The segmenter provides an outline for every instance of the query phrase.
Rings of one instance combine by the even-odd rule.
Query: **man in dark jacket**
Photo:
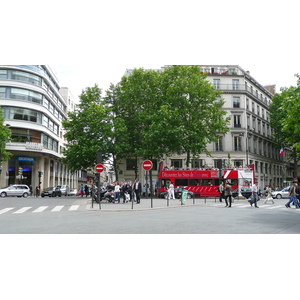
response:
[[[139,205],[140,202],[140,197],[142,190],[141,184],[138,179],[136,179],[133,185],[133,191],[136,195],[136,200]]]

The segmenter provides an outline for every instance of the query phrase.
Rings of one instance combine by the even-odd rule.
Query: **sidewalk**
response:
[[[154,197],[151,204],[151,198],[141,198],[140,205],[134,202],[132,208],[132,202],[123,203],[122,198],[120,203],[110,203],[105,201],[101,203],[101,210],[99,204],[94,201],[92,206],[92,199],[90,198],[87,199],[86,210],[91,211],[137,211],[157,209],[166,209],[182,207],[197,205],[204,205],[207,203],[218,203],[219,199],[214,197],[210,198],[203,198],[187,199],[182,206],[180,199],[171,200],[167,200],[163,198]],[[235,202],[242,201],[244,202],[245,198],[240,198],[239,201],[236,197]]]

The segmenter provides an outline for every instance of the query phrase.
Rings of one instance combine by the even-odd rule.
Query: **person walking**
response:
[[[86,184],[84,188],[84,189],[86,197],[89,195],[89,188]]]
[[[125,179],[124,182],[121,188],[122,192],[123,203],[126,203],[127,199],[126,200],[126,195],[128,195],[128,185]]]
[[[253,203],[255,206],[255,208],[260,208],[257,206],[258,196],[258,188],[255,183],[254,183],[251,188],[252,192],[252,199],[250,200],[249,201],[252,208]]]
[[[81,197],[83,197],[84,191],[84,186],[85,185],[81,184],[80,189],[80,193]]]
[[[232,190],[231,186],[227,183],[224,190],[225,201],[226,205],[225,207],[231,207],[232,201]],[[227,198],[229,201],[229,206],[228,203]]]
[[[266,186],[266,188],[265,192],[266,198],[264,202],[265,204],[269,201],[272,201],[274,205],[274,203],[275,203],[272,196],[271,192],[271,188],[270,186]]]
[[[135,193],[136,197],[137,204],[141,203],[140,202],[140,196],[142,191],[141,182],[140,184],[139,179],[136,179],[133,186],[133,192]]]
[[[225,197],[224,192],[225,192],[224,189],[224,184],[222,181],[218,188],[218,190],[220,193],[219,197],[219,201],[222,202],[222,198],[224,198]]]
[[[36,186],[36,197],[39,197],[40,191],[40,190],[39,186]]]
[[[172,182],[170,182],[169,185],[168,191],[168,195],[169,199],[171,199],[175,200],[174,190],[174,186]]]
[[[296,207],[296,209],[299,209],[300,207],[299,205],[297,195],[298,197],[297,191],[298,193],[298,185],[299,184],[295,183],[294,182],[293,187],[291,187],[289,191],[289,194],[290,200],[284,205],[288,208],[290,208],[290,205],[293,201],[293,203]]]

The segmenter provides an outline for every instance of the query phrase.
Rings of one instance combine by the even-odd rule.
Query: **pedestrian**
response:
[[[251,188],[252,192],[252,199],[249,200],[251,206],[251,208],[254,203],[255,207],[256,208],[260,208],[257,206],[258,196],[258,188],[255,183],[254,183]]]
[[[129,201],[132,201],[132,183],[130,180],[128,183],[128,187]]]
[[[293,187],[291,187],[289,191],[289,194],[290,200],[284,205],[288,208],[290,208],[290,204],[293,202],[293,203],[296,207],[296,209],[299,209],[298,197],[296,196],[298,196],[297,191],[298,193],[298,185],[299,184],[295,183],[294,182]]]
[[[137,204],[140,204],[140,196],[142,191],[141,182],[140,184],[139,179],[136,179],[133,186],[133,192],[135,193],[136,197]]]
[[[225,201],[226,205],[225,207],[231,207],[232,201],[232,189],[229,183],[227,181],[227,183],[224,190]],[[228,200],[229,198],[229,206],[228,203],[227,198]]]
[[[36,197],[39,197],[40,191],[40,190],[39,186],[36,186]]]
[[[219,197],[219,201],[222,202],[222,198],[224,198],[225,197],[224,192],[225,192],[224,189],[224,184],[222,181],[218,188],[219,193],[220,193]]]
[[[168,195],[169,199],[171,199],[175,200],[174,190],[174,186],[172,182],[170,181],[168,189]]]
[[[122,192],[123,199],[123,203],[126,203],[126,195],[128,195],[128,185],[125,179],[124,182],[121,188]]]
[[[84,186],[85,185],[81,184],[80,189],[80,194],[82,198],[84,194]]]
[[[117,199],[119,204],[120,202],[120,186],[118,182],[115,182],[114,191],[114,199],[113,203],[117,202],[116,201]]]
[[[271,191],[271,187],[270,186],[266,186],[265,192],[266,198],[264,202],[265,204],[269,201],[272,201],[274,205],[274,202]]]
[[[89,188],[86,184],[84,188],[84,189],[86,197],[89,195]]]
[[[34,195],[33,194],[33,189],[31,184],[29,188],[30,190],[30,196]]]

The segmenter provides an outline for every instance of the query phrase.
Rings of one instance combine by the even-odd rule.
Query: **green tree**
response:
[[[270,113],[270,124],[273,130],[272,138],[278,147],[278,149],[282,146],[291,150],[291,156],[286,159],[294,161],[294,167],[295,177],[298,177],[297,170],[297,166],[300,159],[300,76],[296,73],[297,81],[297,87],[292,86],[288,88],[282,88],[281,93],[275,94],[269,107]]]
[[[109,117],[112,110],[107,106],[103,105],[103,101],[101,95],[101,90],[96,84],[94,87],[85,89],[80,96],[80,102],[74,111],[68,113],[68,120],[64,120],[62,123],[65,131],[65,137],[68,143],[65,145],[63,162],[68,165],[69,169],[73,171],[80,170],[85,170],[96,165],[97,153],[100,149],[103,155],[103,160],[107,160],[113,151],[112,147],[113,143],[112,130],[112,123]]]
[[[0,167],[2,164],[2,162],[6,161],[10,160],[9,159],[12,155],[11,153],[5,150],[6,144],[6,143],[10,141],[11,137],[11,131],[8,127],[4,125],[4,120],[5,120],[2,108],[0,106]]]
[[[205,75],[201,74],[199,66],[173,66],[161,72],[140,69],[134,70],[130,76],[122,78],[117,90],[115,113],[123,117],[128,131],[132,150],[127,154],[132,157],[155,158],[160,158],[164,155],[179,154],[187,153],[187,165],[192,157],[196,157],[203,152],[209,154],[206,147],[208,143],[219,140],[219,134],[224,134],[229,130],[227,126],[229,119],[221,108],[224,102],[219,99],[220,95],[206,79]]]

